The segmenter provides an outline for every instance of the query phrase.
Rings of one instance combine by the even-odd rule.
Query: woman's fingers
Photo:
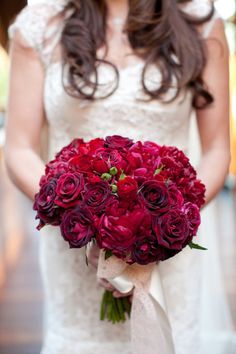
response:
[[[133,288],[130,292],[126,293],[122,293],[117,290],[116,289],[113,293],[113,296],[117,298],[131,296],[133,293]]]
[[[113,296],[117,298],[126,297],[128,296],[129,298],[129,300],[132,304],[133,290],[133,289],[130,291],[126,293],[123,293],[119,292],[110,282],[103,278],[98,278],[98,284],[102,287],[109,291],[113,292]]]
[[[98,283],[99,285],[107,290],[112,292],[116,290],[115,289],[112,285],[112,284],[109,283],[106,279],[102,278],[98,278]]]

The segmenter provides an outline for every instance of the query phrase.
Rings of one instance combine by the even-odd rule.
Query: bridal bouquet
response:
[[[197,179],[196,172],[183,152],[174,147],[168,146],[160,146],[150,141],[142,142],[119,136],[108,136],[104,139],[99,138],[86,142],[81,139],[75,139],[58,153],[55,158],[46,165],[45,174],[40,181],[40,191],[35,195],[34,210],[38,211],[36,217],[39,221],[38,230],[47,224],[60,226],[61,234],[71,248],[81,248],[95,242],[103,252],[105,261],[113,255],[129,265],[138,264],[144,266],[154,262],[163,261],[177,254],[186,246],[193,248],[205,249],[192,241],[200,224],[200,216],[199,209],[204,203],[205,186]],[[125,314],[129,315],[131,305],[127,298],[114,298],[111,292],[105,291],[101,307],[101,319],[107,318],[113,322],[125,321]]]

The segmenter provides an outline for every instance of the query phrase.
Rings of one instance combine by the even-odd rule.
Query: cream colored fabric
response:
[[[92,102],[72,98],[66,94],[62,85],[62,62],[54,60],[55,36],[59,40],[59,35],[63,27],[63,18],[61,17],[64,1],[54,0],[42,1],[38,4],[30,6],[21,13],[9,31],[12,38],[19,30],[27,45],[35,49],[45,69],[44,105],[49,127],[49,138],[48,159],[53,158],[56,152],[76,137],[81,137],[87,140],[108,135],[118,134],[138,140],[153,140],[160,144],[175,145],[188,153],[189,124],[192,111],[191,101],[193,96],[189,90],[183,90],[178,98],[170,104],[164,104],[159,101],[147,103],[137,100],[137,98],[145,98],[140,81],[143,63],[139,63],[120,71],[120,78],[118,90],[109,98]],[[47,226],[41,232],[40,262],[45,292],[45,336],[42,354],[131,354],[130,335],[130,322],[114,326],[109,323],[99,321],[99,309],[102,291],[97,285],[95,270],[86,266],[84,250],[71,250],[61,237],[59,228]],[[158,273],[158,284],[161,288],[166,306],[167,315],[171,325],[176,354],[200,354],[200,303],[202,270],[200,253],[186,248],[182,253],[165,262],[160,263],[154,268]],[[206,14],[206,0],[195,0],[186,6],[186,11]],[[105,83],[113,81],[113,71],[102,65],[99,69],[99,81]],[[147,85],[158,85],[160,80],[160,72],[152,66],[147,74]],[[155,328],[149,326],[147,330],[155,336]],[[166,95],[170,97],[176,92],[173,87]],[[156,353],[163,354],[162,349],[157,346]],[[213,25],[215,18],[208,24]],[[45,36],[50,39],[45,42]]]

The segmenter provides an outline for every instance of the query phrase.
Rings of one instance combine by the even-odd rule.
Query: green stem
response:
[[[112,292],[105,290],[105,291],[102,298],[100,312],[100,320],[104,320],[106,319],[111,322],[114,323],[124,322],[126,319],[125,313],[126,315],[126,312],[128,316],[130,316],[131,308],[131,304],[129,301],[128,297],[118,298],[114,297]]]

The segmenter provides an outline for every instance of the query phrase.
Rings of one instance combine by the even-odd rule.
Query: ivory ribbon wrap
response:
[[[97,275],[100,278],[105,278],[118,290],[125,293],[134,288],[131,313],[131,341],[133,354],[141,354],[145,353],[152,354],[175,354],[171,328],[166,311],[162,287],[157,265],[154,263],[147,265],[137,265],[139,264],[128,265],[117,257],[113,256],[105,260],[105,254],[101,250],[99,259]]]

